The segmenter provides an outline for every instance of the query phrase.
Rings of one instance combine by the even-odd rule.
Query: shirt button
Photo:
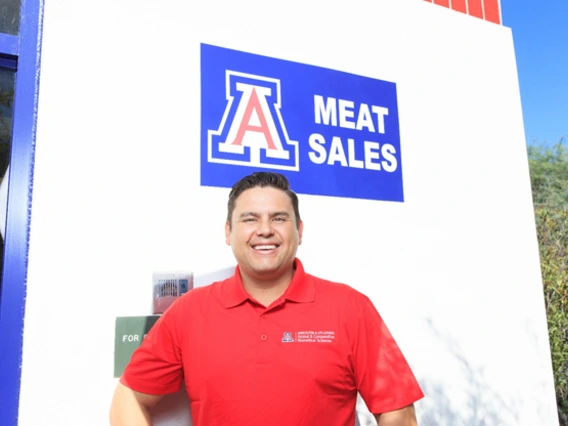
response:
[[[267,336],[263,334],[262,336],[261,334],[261,340],[265,341],[266,339],[267,341]]]

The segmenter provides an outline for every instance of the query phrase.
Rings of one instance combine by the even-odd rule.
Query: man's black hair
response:
[[[299,201],[296,193],[291,190],[288,179],[283,174],[272,172],[256,172],[244,177],[234,184],[229,195],[227,220],[230,226],[232,226],[231,220],[236,200],[244,191],[257,187],[269,187],[282,190],[287,194],[291,201],[294,210],[296,221],[296,226],[299,226],[300,220],[299,205]]]

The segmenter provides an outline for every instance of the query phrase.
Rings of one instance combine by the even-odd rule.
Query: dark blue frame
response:
[[[0,303],[0,426],[17,426],[21,376],[22,352],[30,220],[31,210],[33,174],[39,81],[41,42],[44,0],[22,0],[19,35],[15,36],[0,34],[0,54],[4,66],[17,63],[10,165],[3,274]]]

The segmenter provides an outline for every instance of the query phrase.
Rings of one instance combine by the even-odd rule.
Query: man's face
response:
[[[292,267],[298,247],[301,243],[303,228],[302,222],[297,226],[293,207],[290,199],[284,191],[270,187],[256,187],[243,191],[236,200],[232,216],[232,228],[227,221],[225,228],[226,243],[230,245],[241,270],[248,275],[262,279],[277,279]]]

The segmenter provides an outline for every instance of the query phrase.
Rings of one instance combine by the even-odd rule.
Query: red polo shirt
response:
[[[401,408],[421,398],[423,394],[405,359],[380,316],[369,299],[349,286],[334,283],[306,274],[300,261],[295,259],[296,270],[292,282],[283,296],[267,308],[255,301],[244,291],[238,267],[234,276],[224,281],[192,290],[176,301],[160,318],[133,356],[121,379],[124,385],[136,391],[151,394],[164,394],[179,391],[183,378],[190,400],[194,426],[229,426],[301,425],[352,426],[355,421],[356,394],[358,390],[372,413],[380,413]]]

